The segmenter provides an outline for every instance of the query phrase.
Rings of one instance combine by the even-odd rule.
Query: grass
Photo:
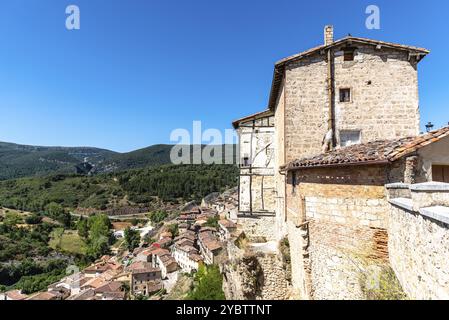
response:
[[[0,207],[0,216],[6,216],[6,214],[15,214],[19,216],[24,217],[31,215],[31,213],[30,212],[22,211],[6,208]]]
[[[51,239],[48,245],[55,250],[67,253],[80,254],[86,254],[86,245],[78,234],[76,230],[65,230],[62,228],[56,228],[51,235]]]

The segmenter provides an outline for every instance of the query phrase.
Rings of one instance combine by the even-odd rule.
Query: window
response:
[[[295,193],[296,188],[297,184],[297,178],[296,173],[294,170],[292,173],[292,193]]]
[[[361,131],[354,130],[352,131],[340,131],[340,146],[343,147],[361,143]]]
[[[355,48],[348,47],[343,49],[344,53],[344,61],[353,61],[354,59]]]
[[[432,180],[438,182],[442,182],[449,183],[449,165],[432,165]]]
[[[351,100],[351,93],[349,88],[342,88],[344,89],[340,89],[340,102],[350,102]]]
[[[250,166],[250,163],[249,158],[250,157],[246,156],[244,158],[243,156],[242,162],[242,166],[246,167]]]

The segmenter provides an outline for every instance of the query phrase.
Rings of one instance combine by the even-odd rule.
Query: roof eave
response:
[[[308,169],[323,168],[331,168],[340,167],[353,166],[374,165],[384,165],[392,163],[394,161],[386,160],[374,160],[370,161],[365,161],[353,162],[341,163],[321,164],[309,166],[296,166],[298,167],[290,166],[285,166],[281,167],[281,172],[286,172],[302,170]]]

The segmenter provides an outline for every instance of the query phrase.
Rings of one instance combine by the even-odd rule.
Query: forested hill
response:
[[[0,207],[36,212],[45,211],[53,202],[67,209],[87,208],[105,210],[122,206],[134,206],[139,205],[146,206],[158,199],[168,202],[182,203],[193,200],[199,200],[213,192],[221,192],[237,185],[238,177],[238,168],[234,165],[164,165],[113,173],[88,176],[69,174],[52,175],[43,177],[25,178],[4,181],[0,181]]]
[[[158,165],[170,164],[170,153],[173,146],[164,144],[156,145],[126,153],[119,153],[104,149],[85,147],[53,147],[31,146],[0,142],[0,180],[14,179],[23,177],[42,176],[50,174],[94,174],[116,172],[132,169]],[[232,149],[235,153],[236,145],[226,145],[223,149]],[[225,153],[221,156],[225,159]],[[194,148],[190,146],[191,150]]]
[[[0,180],[53,173],[72,173],[76,172],[76,166],[82,163],[87,158],[90,163],[97,164],[112,156],[117,153],[111,151],[102,149],[86,147],[47,147],[22,145],[10,143],[0,142]]]

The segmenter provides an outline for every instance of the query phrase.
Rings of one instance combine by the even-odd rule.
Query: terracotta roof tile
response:
[[[350,146],[338,149],[311,157],[293,161],[281,167],[282,170],[291,170],[303,168],[308,168],[328,166],[335,166],[361,164],[388,163],[395,161],[418,150],[423,147],[440,140],[449,135],[449,127],[443,127],[441,129],[415,137],[408,137],[395,140],[381,140],[360,144]]]

